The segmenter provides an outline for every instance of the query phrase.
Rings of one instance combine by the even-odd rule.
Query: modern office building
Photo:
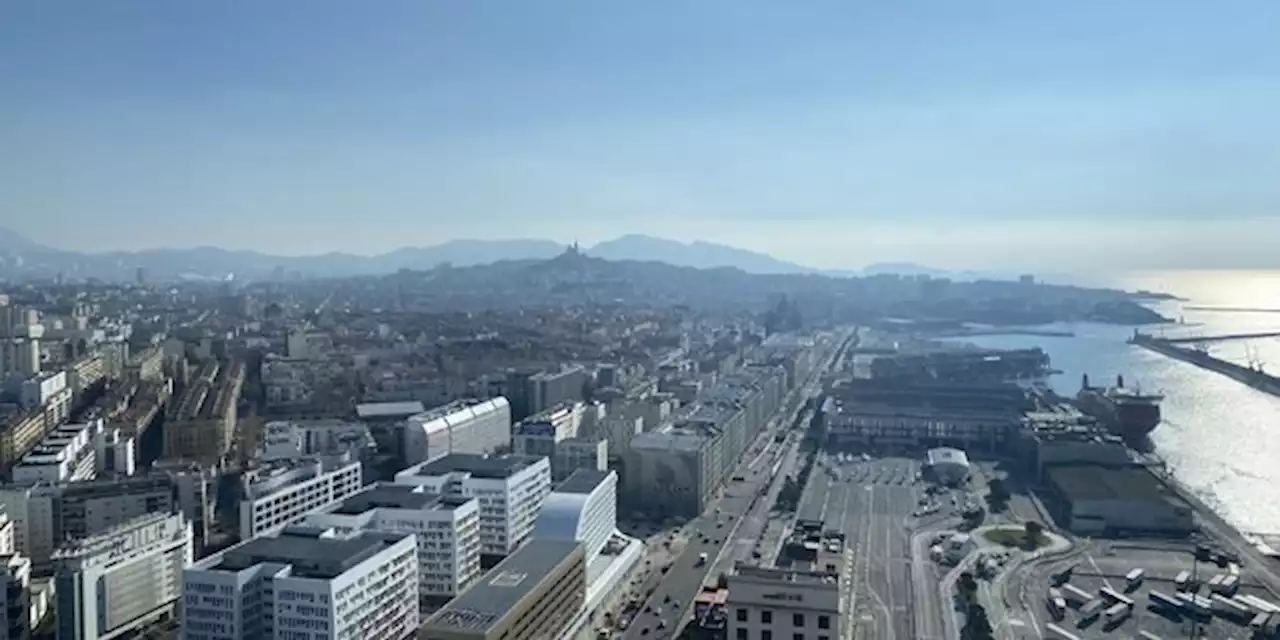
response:
[[[57,602],[57,635],[60,640],[106,640],[133,633],[160,620],[174,617],[182,591],[182,572],[193,561],[193,540],[190,525],[182,514],[149,514],[126,522],[100,534],[68,543],[58,549],[53,556],[55,593]]]
[[[148,514],[183,512],[191,521],[208,511],[208,504],[182,503],[191,507],[190,512],[179,503],[175,474],[154,473],[149,475],[96,480],[71,483],[0,486],[0,500],[14,525],[15,545],[18,552],[30,558],[35,575],[48,575],[52,569],[51,558],[57,546],[63,542],[106,532],[134,518]]]
[[[591,564],[617,529],[617,474],[612,471],[579,470],[555,488],[546,498],[533,533],[534,539],[576,541],[582,543],[587,563]]]
[[[507,398],[499,397],[486,400],[462,400],[447,404],[410,417],[405,421],[402,440],[403,453],[406,464],[416,464],[453,453],[468,454],[491,454],[510,444],[512,425],[511,409]]]
[[[392,533],[411,533],[416,535],[419,567],[419,596],[429,601],[450,598],[460,593],[480,576],[480,502],[474,497],[444,496],[432,493],[424,487],[383,483],[370,486],[338,503],[303,518],[302,524],[322,528],[331,528],[341,533],[368,531]]]
[[[246,540],[277,531],[306,515],[358,493],[363,485],[362,464],[345,456],[336,458],[311,458],[295,460],[280,460],[246,472],[242,478],[242,498],[239,511],[241,540]]]
[[[452,454],[412,466],[397,473],[394,480],[398,484],[421,486],[441,495],[477,498],[480,504],[480,533],[482,553],[492,556],[507,556],[529,536],[546,497],[551,491],[550,465],[547,458],[514,455],[486,456],[467,454]]]
[[[419,625],[418,582],[414,535],[364,532],[342,538],[332,530],[290,526],[277,536],[256,538],[198,561],[184,572],[181,630],[183,640],[238,640],[256,638],[280,640],[394,639],[409,637]]]
[[[582,609],[585,598],[585,557],[581,544],[571,541],[534,539],[508,557],[481,578],[477,583],[430,618],[419,631],[419,637],[428,640],[498,640],[504,638],[517,639],[558,639],[568,637],[569,627]]]

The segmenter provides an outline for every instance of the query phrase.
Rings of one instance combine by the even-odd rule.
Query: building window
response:
[[[773,618],[771,610],[761,610],[761,624],[772,624]]]
[[[830,617],[827,615],[819,615],[817,623],[819,629],[824,629],[822,630],[830,629]]]
[[[793,616],[793,626],[799,628],[803,628],[805,625],[805,619],[804,614],[800,613],[794,613]]]
[[[736,631],[736,640],[748,640],[748,631],[744,628],[738,628]]]
[[[830,636],[824,635],[819,635],[816,640],[830,640]]]
[[[737,621],[742,622],[748,622],[748,610],[744,608],[738,608],[736,613]]]
[[[803,633],[794,633],[793,636],[793,640],[805,640],[805,637]]]
[[[773,640],[772,631],[770,630],[761,630],[761,640]]]

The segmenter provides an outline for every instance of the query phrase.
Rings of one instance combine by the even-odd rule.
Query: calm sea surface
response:
[[[1132,329],[1094,324],[1063,324],[1056,327],[1076,332],[1073,338],[994,336],[967,340],[984,346],[1001,348],[1042,347],[1050,354],[1055,368],[1065,371],[1051,382],[1059,393],[1073,394],[1078,390],[1082,374],[1088,373],[1095,385],[1111,380],[1120,373],[1128,385],[1165,393],[1164,422],[1152,435],[1157,450],[1181,482],[1190,487],[1242,531],[1280,535],[1280,398],[1259,392],[1226,377],[1124,343]],[[1116,287],[1168,292],[1188,299],[1184,302],[1163,303],[1156,308],[1167,316],[1181,319],[1187,324],[1162,329],[1166,336],[1215,335],[1244,332],[1280,331],[1280,313],[1195,311],[1187,306],[1220,306],[1280,309],[1280,271],[1177,271],[1132,274],[1109,283]],[[1260,361],[1267,370],[1280,374],[1280,337],[1208,344],[1212,354],[1236,362]]]

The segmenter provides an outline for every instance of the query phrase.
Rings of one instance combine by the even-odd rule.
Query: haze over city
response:
[[[949,268],[1091,269],[1275,267],[1280,189],[1273,170],[1279,160],[1280,52],[1275,46],[1276,3],[1063,3],[917,1],[910,3],[647,2],[641,3],[323,2],[300,3],[12,2],[0,23],[0,184],[0,223],[50,247],[88,251],[208,245],[294,255],[338,250],[369,254],[461,238],[537,238],[592,243],[629,233],[720,242],[819,268],[854,268],[877,261],[911,261]]]

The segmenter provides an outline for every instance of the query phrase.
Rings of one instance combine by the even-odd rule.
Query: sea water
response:
[[[1052,357],[1052,366],[1064,372],[1051,378],[1053,388],[1064,395],[1075,395],[1083,374],[1089,374],[1092,385],[1113,384],[1116,375],[1124,375],[1126,385],[1164,394],[1163,422],[1151,436],[1157,451],[1175,476],[1241,531],[1272,535],[1280,534],[1280,500],[1273,498],[1280,489],[1280,398],[1260,392],[1224,376],[1125,343],[1133,328],[1085,323],[1061,323],[1048,328],[1075,332],[1075,337],[991,336],[969,338],[965,341],[993,348],[1041,347]],[[1166,316],[1185,321],[1182,325],[1142,329],[1171,337],[1216,335],[1250,332],[1280,331],[1280,272],[1176,271],[1127,275],[1109,283],[1118,288],[1168,292],[1187,299],[1153,305]],[[1266,370],[1280,374],[1280,337],[1205,344],[1213,355],[1240,363],[1261,362]],[[1278,312],[1194,311],[1189,306],[1268,308]]]

